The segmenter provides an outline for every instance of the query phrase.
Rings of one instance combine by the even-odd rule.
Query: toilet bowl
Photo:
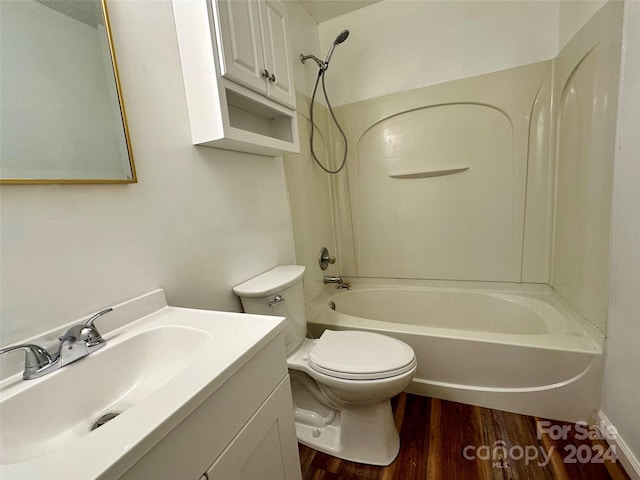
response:
[[[399,436],[396,429],[389,399],[398,394],[408,386],[416,370],[416,359],[413,350],[405,343],[393,338],[369,332],[326,330],[319,339],[306,339],[306,323],[304,297],[302,286],[303,266],[279,266],[232,289],[241,299],[245,312],[286,317],[285,332],[287,360],[292,386],[296,432],[300,442],[315,449],[346,460],[375,465],[389,465],[395,458],[399,449]]]

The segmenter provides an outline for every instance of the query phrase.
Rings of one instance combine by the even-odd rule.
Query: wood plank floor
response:
[[[575,425],[555,421],[549,422],[550,432],[538,433],[537,418],[403,393],[391,400],[401,440],[400,452],[394,463],[384,468],[343,461],[299,444],[303,480],[326,480],[347,479],[370,480],[545,480],[549,479],[622,480],[629,479],[619,462],[607,461],[601,453],[607,453],[608,446],[604,440],[578,439],[585,436],[584,430],[576,429]],[[563,426],[569,432],[565,439],[558,433]]]

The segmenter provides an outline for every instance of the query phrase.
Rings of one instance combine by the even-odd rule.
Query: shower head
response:
[[[349,31],[348,29],[345,29],[337,36],[334,42],[334,45],[337,45],[344,42],[348,37],[350,32]]]
[[[344,42],[347,38],[349,35],[349,30],[346,29],[341,32],[338,35],[334,41],[329,51],[325,61],[324,62],[324,69],[325,71],[328,67],[329,62],[334,50],[335,46],[340,44]]]
[[[307,59],[311,59],[317,63],[320,68],[319,75],[328,68],[329,62],[333,53],[335,46],[341,44],[346,40],[349,35],[350,31],[346,29],[341,32],[338,35],[331,46],[327,56],[324,62],[317,57],[313,55],[305,55],[301,54],[299,58],[304,64]]]

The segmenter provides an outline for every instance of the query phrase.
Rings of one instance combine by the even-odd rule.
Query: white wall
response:
[[[0,274],[2,346],[159,287],[165,288],[170,305],[241,311],[240,303],[231,291],[231,287],[278,264],[294,262],[291,220],[282,160],[191,145],[189,126],[171,4],[167,1],[109,1],[112,26],[139,180],[134,185],[62,185],[36,186],[2,185],[0,192],[1,269]]]
[[[606,2],[606,0],[563,0],[559,2],[559,36],[558,43],[559,49],[562,49],[566,44],[578,31]]]
[[[321,55],[323,59],[338,33],[345,28],[350,30],[350,37],[337,48],[332,58],[326,81],[332,104],[341,105],[361,100],[550,59],[558,52],[558,3],[539,1],[518,2],[506,1],[426,1],[384,0],[373,5],[319,24]]]
[[[314,83],[316,79],[318,70],[314,61],[302,63],[299,58],[301,54],[307,55],[311,54],[319,56],[319,48],[318,27],[315,21],[298,0],[286,0],[284,3],[287,10],[287,25],[290,44],[290,52],[293,68],[295,88],[304,95],[310,97],[312,93]]]
[[[638,135],[640,124],[638,109],[640,102],[640,2],[632,1],[626,4],[626,53],[623,49],[623,74],[618,121],[618,148],[614,168],[613,228],[611,256],[610,289],[610,300],[608,312],[608,337],[606,346],[604,392],[602,409],[608,418],[617,428],[626,445],[636,460],[636,475],[640,475],[640,417],[637,412],[640,405],[640,377],[637,370],[640,365],[640,254],[638,247],[640,243],[640,141]]]

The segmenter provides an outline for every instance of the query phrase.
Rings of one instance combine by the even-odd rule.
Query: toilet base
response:
[[[386,466],[393,462],[398,453],[400,445],[399,435],[396,429],[390,402],[388,400],[359,406],[351,406],[345,409],[337,411],[329,423],[317,422],[317,413],[296,406],[295,422],[297,437],[299,442],[311,448],[345,460],[372,465]]]

